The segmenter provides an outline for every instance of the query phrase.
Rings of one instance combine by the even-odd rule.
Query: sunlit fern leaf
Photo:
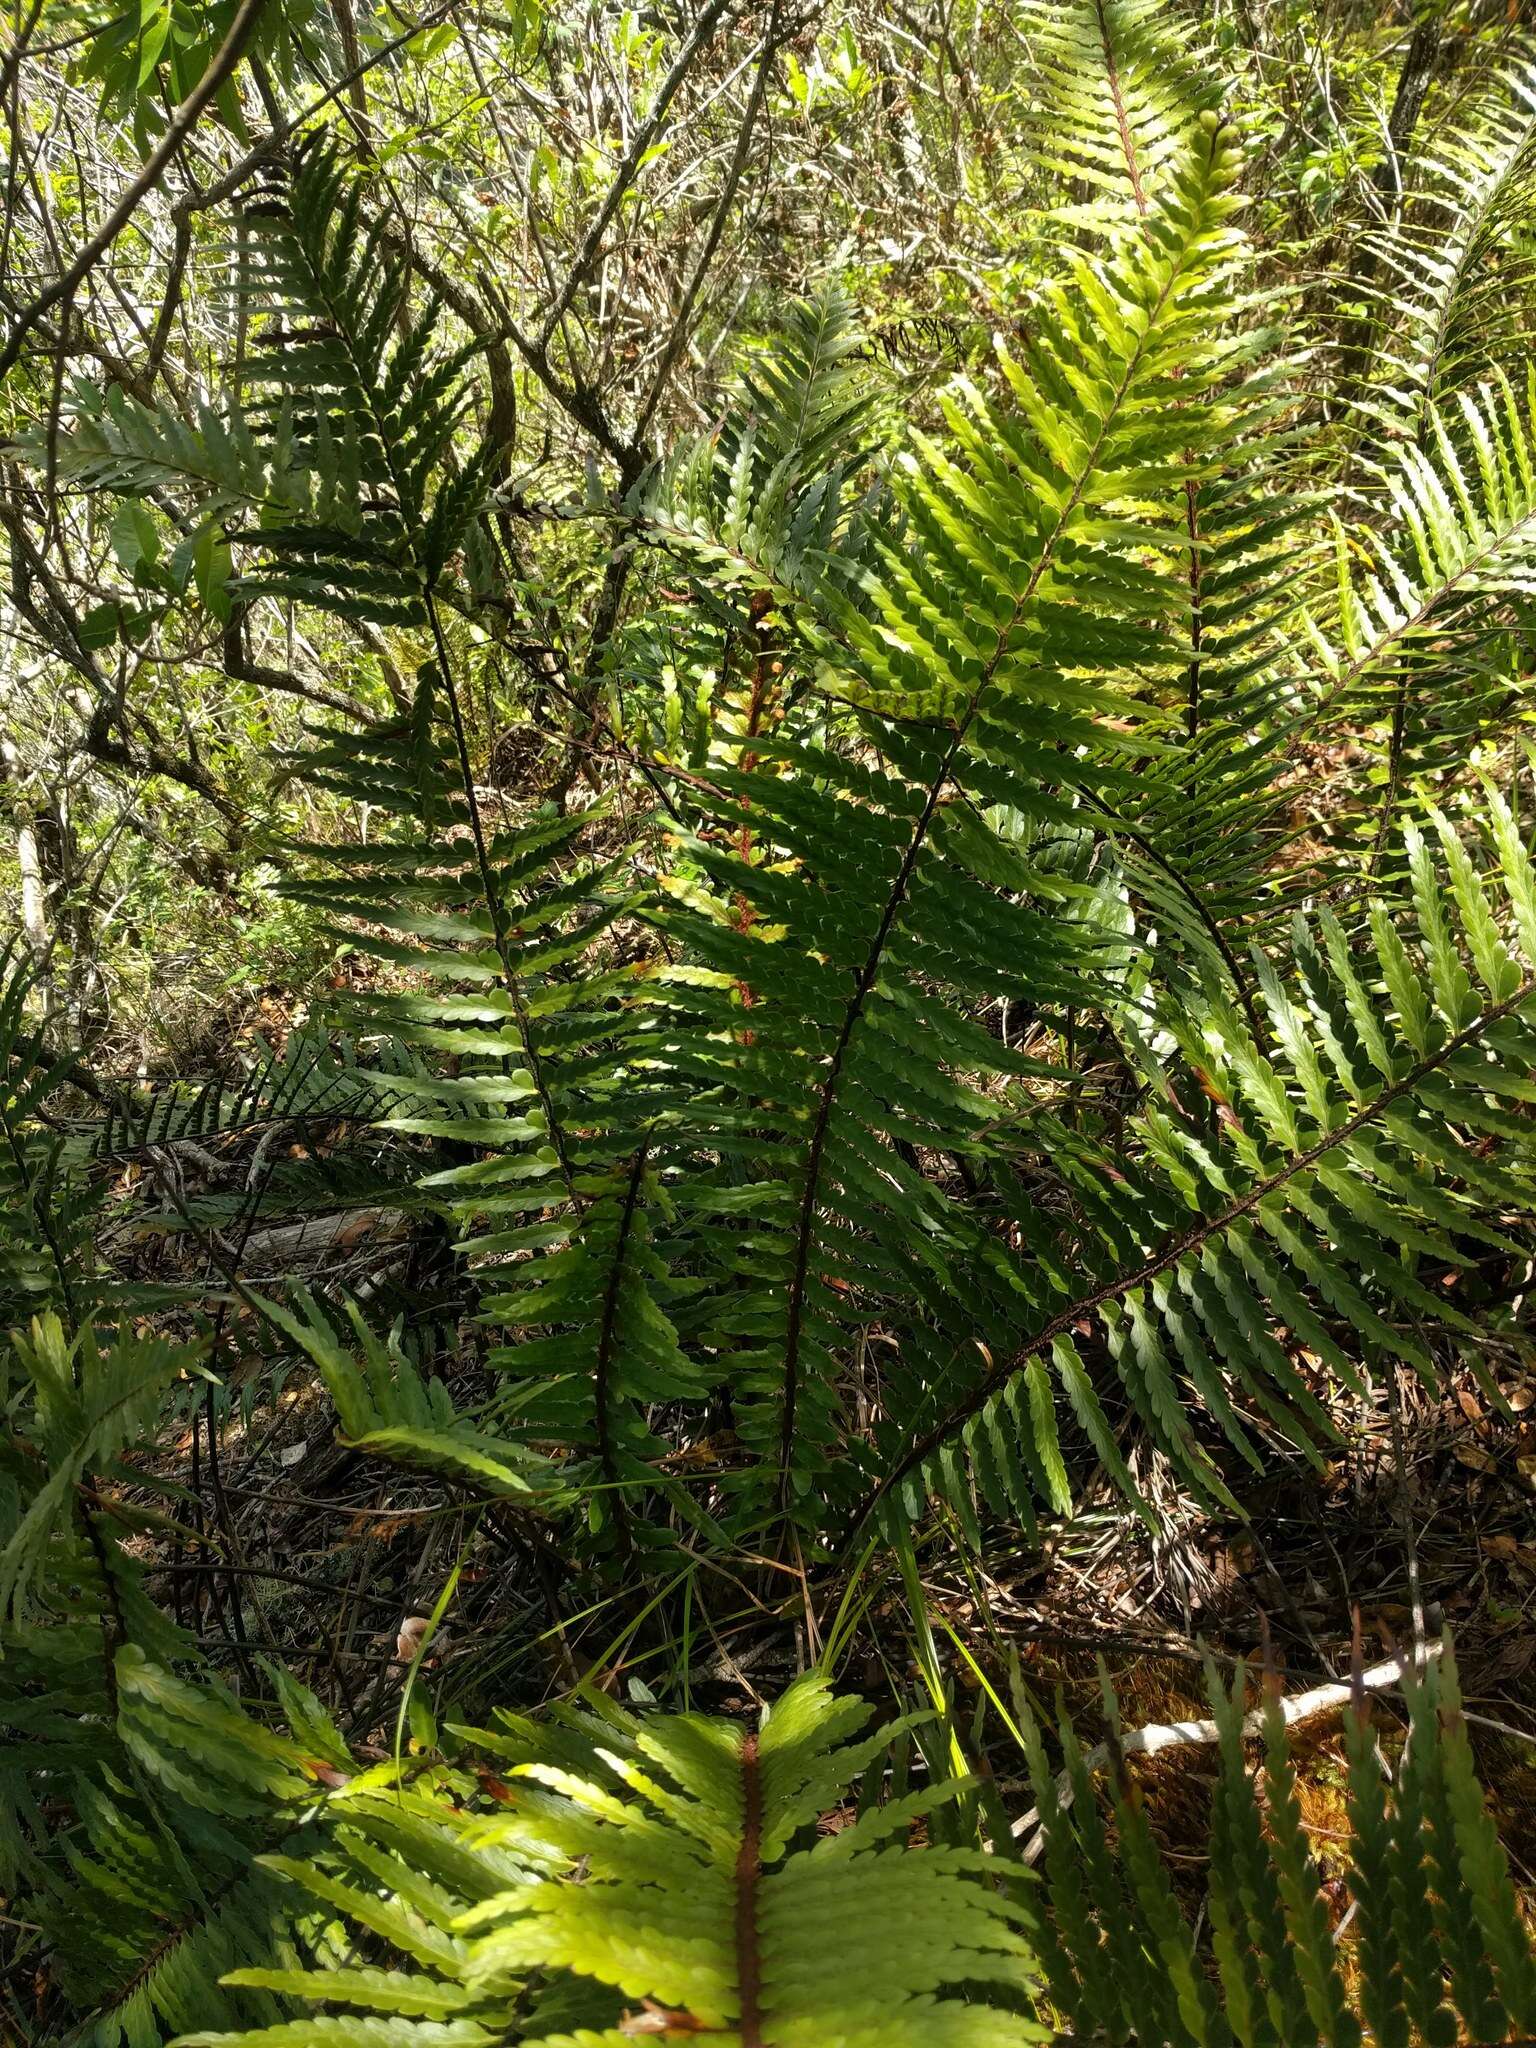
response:
[[[1205,61],[1172,11],[1153,0],[1026,0],[1019,21],[1041,89],[1026,131],[1030,157],[1058,188],[1063,180],[1073,198],[1053,209],[1054,218],[1078,227],[1113,228],[1152,210],[1178,166],[1201,112],[1220,107],[1223,90],[1219,72]]]
[[[347,1923],[344,1960],[232,1971],[228,1988],[296,2001],[301,2012],[281,2026],[198,2031],[181,2048],[473,2048],[496,2039],[535,2048],[618,2048],[638,2035],[712,2036],[732,2048],[1019,2048],[1041,2038],[1180,2048],[1272,2048],[1277,2040],[1360,2048],[1363,2021],[1393,2048],[1442,2048],[1458,2034],[1490,2044],[1529,2031],[1536,2004],[1536,1956],[1468,1747],[1448,1645],[1404,1681],[1410,1731],[1387,1783],[1363,1690],[1347,1713],[1347,1912],[1336,1918],[1311,1848],[1280,1703],[1247,1714],[1245,1675],[1210,1683],[1215,1759],[1204,1902],[1191,1907],[1187,1867],[1174,1885],[1110,1694],[1108,1742],[1088,1754],[1063,1716],[1057,1770],[1037,1719],[1022,1702],[1018,1730],[1036,1795],[1038,1882],[1000,1839],[989,1852],[950,1836],[946,1815],[972,1816],[972,1781],[949,1776],[942,1733],[916,1717],[868,1732],[870,1709],[812,1677],[795,1683],[752,1727],[690,1714],[629,1715],[598,1694],[537,1719],[503,1712],[491,1728],[456,1728],[457,1760],[438,1767],[439,1799],[376,1772],[346,1787],[321,1852],[266,1859],[291,1890]],[[903,1745],[933,1733],[938,1770],[917,1790],[887,1770]],[[1111,1766],[1106,1812],[1094,1775]]]
[[[500,1858],[504,1882],[466,1894],[474,1863],[453,1893],[421,1884],[404,1894],[426,1922],[407,1944],[413,1967],[393,1982],[379,1973],[239,1973],[233,1981],[399,2015],[446,2009],[458,1993],[465,2042],[503,2036],[511,2020],[519,2040],[555,2048],[610,2048],[632,2038],[636,2008],[672,2015],[677,2031],[708,2031],[741,2048],[821,2048],[831,2037],[854,2048],[1012,2048],[1044,2036],[1023,2014],[1033,1975],[1011,1866],[959,1847],[904,1848],[898,1837],[964,1788],[940,1782],[816,1840],[816,1820],[890,1743],[892,1728],[865,1733],[871,1710],[808,1678],[783,1695],[756,1730],[685,1714],[635,1720],[604,1702],[599,1713],[565,1714],[547,1728],[510,1717],[505,1731],[468,1731],[504,1757],[499,1808],[453,1831],[487,1870]],[[360,2045],[372,2037],[355,2021],[313,2018],[287,2034],[196,2035],[193,2042],[317,2048],[327,2038]],[[583,2013],[580,2032],[541,2018],[518,1993],[532,1979],[549,2004]],[[321,1869],[286,1863],[285,1874],[345,1904]],[[399,2038],[433,2040],[413,2021]]]

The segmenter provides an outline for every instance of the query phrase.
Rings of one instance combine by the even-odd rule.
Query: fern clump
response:
[[[0,939],[0,1925],[42,1987],[22,2036],[301,2048],[595,2048],[649,2034],[757,2048],[995,2048],[1051,2036],[1161,2048],[1488,2048],[1536,2028],[1530,1932],[1477,1777],[1452,1659],[1424,1646],[1412,1410],[1456,1402],[1479,1434],[1469,1529],[1523,1486],[1536,1085],[1536,875],[1527,751],[1536,560],[1536,69],[1487,9],[1420,9],[1402,38],[1356,11],[1057,0],[883,21],[733,10],[385,9],[152,0],[123,18],[29,4],[0,58],[15,172],[0,210],[5,325],[0,889],[16,883],[24,937]],[[1101,1752],[1018,1713],[1036,1833],[986,1738],[1009,1628],[1054,1629],[1064,1564],[1147,1542],[1153,1605],[1222,1523],[1251,1524],[1387,1430],[1414,1634],[1402,1745],[1347,1712],[1348,1822],[1323,1889],[1280,1703],[1212,1687],[1217,1776],[1198,1874],[1161,1850],[1115,1711]],[[129,931],[171,929],[191,875],[236,948],[250,864],[288,907],[318,966],[167,1063],[157,1028],[93,1030]],[[920,1556],[986,1626],[967,1730],[933,1649]],[[149,145],[107,198],[71,138],[82,80]],[[912,1629],[935,1715],[908,1714],[890,1634]],[[870,345],[913,301],[945,362]],[[830,1686],[857,1644],[899,1719]],[[1328,1659],[1280,1559],[1258,1587]],[[670,1712],[721,1682],[753,1695],[753,1718]],[[848,232],[783,231],[811,180]],[[705,282],[724,245],[740,275],[706,315]],[[1234,1652],[1262,1634],[1230,1588]]]
[[[251,2031],[189,2035],[183,2048],[316,2048],[388,2038],[615,2047],[639,2033],[716,2036],[745,2048],[1021,2043],[1055,2038],[1150,2044],[1360,2043],[1365,2037],[1402,2042],[1500,2041],[1530,2029],[1536,1960],[1473,1769],[1449,1654],[1407,1679],[1408,1739],[1390,1787],[1362,1700],[1349,1713],[1349,1909],[1335,1930],[1300,1815],[1280,1700],[1245,1720],[1241,1685],[1211,1685],[1220,1741],[1205,1908],[1192,1919],[1154,1840],[1116,1732],[1107,1745],[1117,1776],[1108,1815],[1101,1811],[1083,1751],[1064,1722],[1065,1768],[1053,1774],[1034,1719],[1022,1726],[1044,1839],[1038,1877],[1007,1839],[988,1850],[944,1823],[975,1782],[950,1778],[882,1799],[885,1758],[911,1721],[867,1731],[871,1710],[813,1677],[796,1683],[754,1727],[692,1715],[628,1716],[597,1696],[584,1708],[457,1734],[496,1762],[478,1813],[454,1809],[474,1780],[459,1766],[436,1768],[401,1805],[359,1779],[342,1796],[330,1853],[320,1861],[268,1858],[270,1868],[355,1926],[354,1962],[308,1970],[248,1968],[230,1973],[231,1988],[346,2009]],[[1245,1746],[1256,1735],[1264,1753],[1256,1776]]]

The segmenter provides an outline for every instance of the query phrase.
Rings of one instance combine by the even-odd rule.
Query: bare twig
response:
[[[1287,1728],[1350,1704],[1358,1686],[1367,1690],[1387,1689],[1400,1684],[1406,1673],[1423,1667],[1419,1653],[1414,1652],[1363,1671],[1356,1680],[1330,1682],[1277,1702],[1281,1720]],[[1156,1754],[1169,1749],[1195,1745],[1213,1745],[1221,1740],[1221,1728],[1214,1719],[1203,1719],[1164,1724],[1149,1724],[1119,1738],[1115,1744],[1100,1743],[1082,1757],[1084,1769],[1091,1775],[1111,1761],[1113,1755]],[[1011,1824],[1014,1837],[1033,1833],[1022,1854],[1025,1863],[1036,1863],[1045,1846],[1038,1805]],[[1263,1706],[1246,1714],[1241,1727],[1245,1737],[1263,1734],[1269,1709]],[[1064,1810],[1073,1799],[1072,1773],[1064,1771],[1058,1776],[1055,1796]],[[1426,1654],[1439,1655],[1439,1645],[1428,1645]]]
[[[170,163],[184,145],[203,112],[235,70],[268,0],[243,0],[228,31],[196,85],[172,114],[163,137],[99,228],[65,272],[20,314],[0,355],[0,382],[15,366],[27,337],[52,307],[70,299],[159,182]]]

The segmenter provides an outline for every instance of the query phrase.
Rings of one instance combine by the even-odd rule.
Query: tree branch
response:
[[[170,163],[184,145],[201,114],[235,70],[267,0],[243,0],[227,34],[192,91],[173,112],[164,136],[96,233],[65,272],[20,314],[0,355],[0,382],[7,376],[19,358],[25,340],[52,307],[70,299],[158,183]]]

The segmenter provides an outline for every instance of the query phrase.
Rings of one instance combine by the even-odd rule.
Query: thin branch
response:
[[[325,108],[352,90],[354,84],[377,65],[386,62],[412,40],[440,24],[462,4],[462,0],[448,0],[366,57],[355,69],[345,72],[301,112],[271,129],[226,173],[212,185],[190,193],[177,202],[172,214],[177,218],[215,207],[231,196],[293,136]]]
[[[772,0],[758,67],[726,176],[700,253],[687,282],[674,326],[663,350],[646,397],[640,409],[632,439],[637,446],[642,443],[686,340],[693,308],[716,253],[742,177],[777,50],[788,34],[798,32],[804,23],[797,20],[790,29],[781,28],[779,0]]]
[[[711,0],[699,16],[660,87],[649,117],[637,130],[598,211],[583,238],[566,279],[542,325],[537,344],[541,352],[547,348],[598,255],[602,239],[648,150],[661,132],[670,104],[693,62],[737,0]]]
[[[243,0],[229,30],[196,85],[171,115],[164,136],[98,230],[67,270],[20,315],[0,356],[0,383],[19,359],[26,338],[52,307],[70,299],[118,237],[184,145],[205,107],[212,101],[234,71],[268,0]]]

